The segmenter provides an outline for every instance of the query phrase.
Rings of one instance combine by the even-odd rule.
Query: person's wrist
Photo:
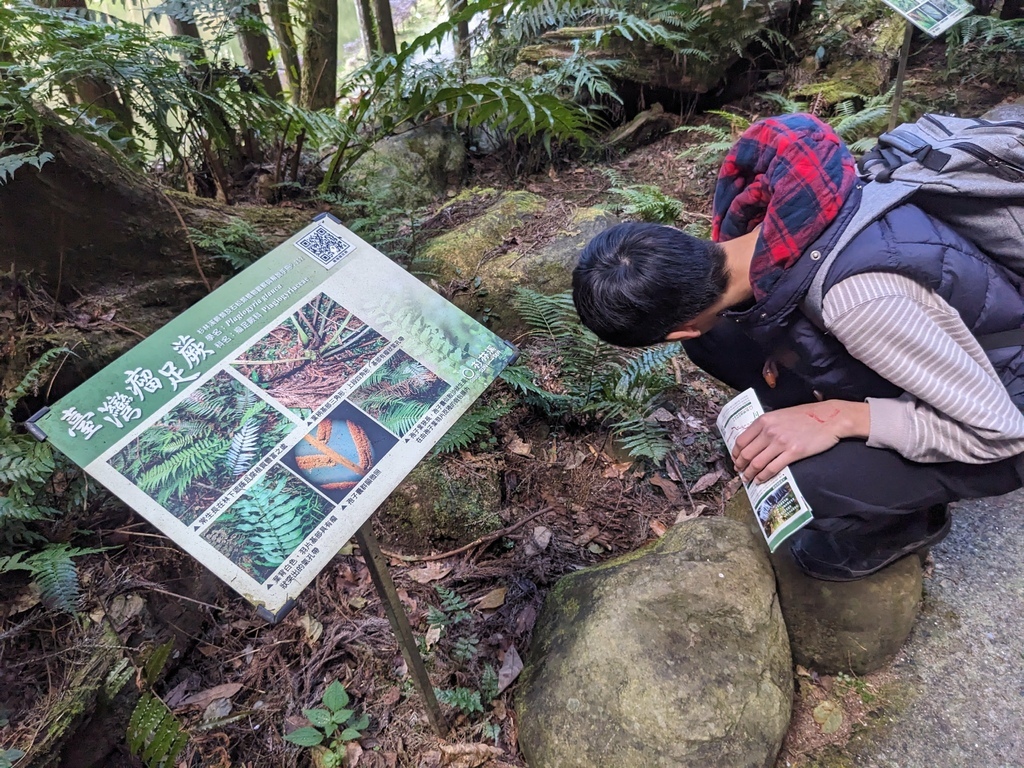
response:
[[[867,439],[870,431],[870,406],[865,402],[859,402],[838,400],[833,403],[839,408],[841,416],[839,423],[839,432],[837,436],[841,439],[846,438],[854,438]]]

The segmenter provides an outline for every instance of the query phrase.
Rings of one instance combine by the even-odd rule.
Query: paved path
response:
[[[880,727],[849,744],[848,755],[856,768],[1024,768],[1024,490],[999,498],[957,504],[951,535],[934,550],[936,564],[933,576],[925,581],[925,599],[919,619],[893,670],[912,694],[904,709]]]

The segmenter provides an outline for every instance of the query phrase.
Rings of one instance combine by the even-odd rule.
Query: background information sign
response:
[[[277,618],[516,354],[516,350],[325,214],[70,393],[34,422],[53,444],[251,602]]]

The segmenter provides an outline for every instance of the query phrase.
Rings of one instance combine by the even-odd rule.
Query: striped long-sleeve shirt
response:
[[[825,326],[852,355],[906,392],[898,399],[867,398],[870,410],[869,446],[892,449],[909,459],[922,462],[957,461],[971,463],[984,463],[1024,453],[1024,416],[1011,401],[988,358],[957,312],[935,293],[908,278],[892,273],[874,272],[852,276],[834,285],[824,297],[823,317]]]

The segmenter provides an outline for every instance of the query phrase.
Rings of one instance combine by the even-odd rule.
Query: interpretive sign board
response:
[[[935,37],[946,31],[956,23],[973,11],[974,7],[965,0],[906,0],[882,0],[886,4],[902,15],[915,26],[931,36]]]
[[[291,602],[514,357],[516,350],[325,214],[40,414],[30,426],[275,621],[288,610]]]

